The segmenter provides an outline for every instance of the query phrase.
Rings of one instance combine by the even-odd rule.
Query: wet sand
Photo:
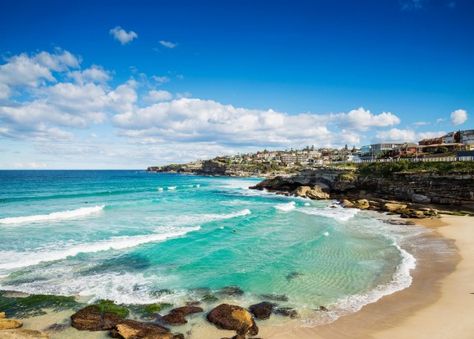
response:
[[[412,242],[405,244],[404,248],[416,256],[418,266],[412,271],[413,283],[409,288],[384,297],[377,302],[365,306],[358,312],[342,317],[330,324],[313,327],[305,327],[297,320],[279,322],[277,317],[264,321],[257,321],[260,331],[258,337],[265,338],[415,338],[454,338],[474,338],[474,322],[472,318],[474,312],[474,286],[474,217],[444,216],[440,219],[421,220],[416,222],[434,231],[420,237]],[[188,325],[181,327],[172,327],[173,332],[180,332],[191,338],[212,338],[232,337],[235,332],[219,330],[204,321],[199,316],[193,318]],[[60,312],[24,320],[24,328],[44,330],[50,324],[67,320],[70,312]],[[49,332],[53,338],[107,338],[107,333],[80,332],[70,328],[60,332]]]

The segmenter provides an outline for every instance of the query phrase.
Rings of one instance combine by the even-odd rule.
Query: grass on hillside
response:
[[[474,161],[456,162],[413,162],[401,160],[396,162],[378,163],[365,163],[359,164],[358,169],[359,173],[363,175],[378,175],[387,176],[396,173],[428,172],[440,174],[459,173],[474,174]]]

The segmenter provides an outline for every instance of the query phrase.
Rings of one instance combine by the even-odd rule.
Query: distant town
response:
[[[173,164],[162,166],[150,166],[147,171],[189,173],[244,176],[251,175],[290,173],[303,169],[335,164],[374,162],[387,162],[403,160],[412,161],[474,161],[474,130],[463,130],[449,133],[439,137],[421,140],[417,143],[406,142],[402,143],[380,143],[363,146],[359,148],[346,146],[340,149],[334,148],[316,148],[312,146],[308,146],[302,149],[276,150],[265,150],[254,153],[240,154],[229,156],[221,156],[208,160],[200,160],[185,164]]]

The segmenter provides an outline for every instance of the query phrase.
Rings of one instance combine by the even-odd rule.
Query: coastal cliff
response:
[[[430,170],[415,168],[404,170],[388,170],[378,164],[374,166],[361,166],[350,168],[324,168],[303,171],[295,175],[287,177],[281,176],[265,180],[251,188],[318,199],[330,198],[339,200],[349,207],[355,207],[389,211],[409,216],[416,216],[413,212],[416,208],[431,207],[470,212],[474,212],[474,171],[470,168],[472,164],[459,169],[454,168],[446,170],[435,167]],[[433,212],[423,213],[431,216]],[[321,191],[325,194],[317,194]]]

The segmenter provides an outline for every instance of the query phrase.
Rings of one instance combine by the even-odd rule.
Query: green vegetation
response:
[[[101,313],[112,313],[122,318],[126,318],[129,314],[129,311],[127,307],[120,305],[115,304],[113,301],[109,300],[99,300],[98,302],[94,304],[94,305],[98,307]]]
[[[165,309],[170,308],[174,305],[173,304],[167,303],[152,303],[154,304],[135,305],[131,305],[130,308],[132,312],[142,317],[149,317],[154,315],[155,314],[160,312]]]
[[[407,173],[428,172],[440,174],[459,173],[463,173],[470,174],[474,173],[474,162],[467,161],[465,162],[413,162],[401,160],[396,162],[385,162],[367,163],[359,164],[359,173],[363,175],[375,175],[388,176],[394,173]]]
[[[10,317],[22,318],[46,314],[45,310],[61,311],[67,309],[77,309],[81,304],[77,302],[74,297],[47,295],[31,295],[24,297],[13,297],[8,296],[8,292],[0,292],[0,310],[6,312],[7,316]]]

